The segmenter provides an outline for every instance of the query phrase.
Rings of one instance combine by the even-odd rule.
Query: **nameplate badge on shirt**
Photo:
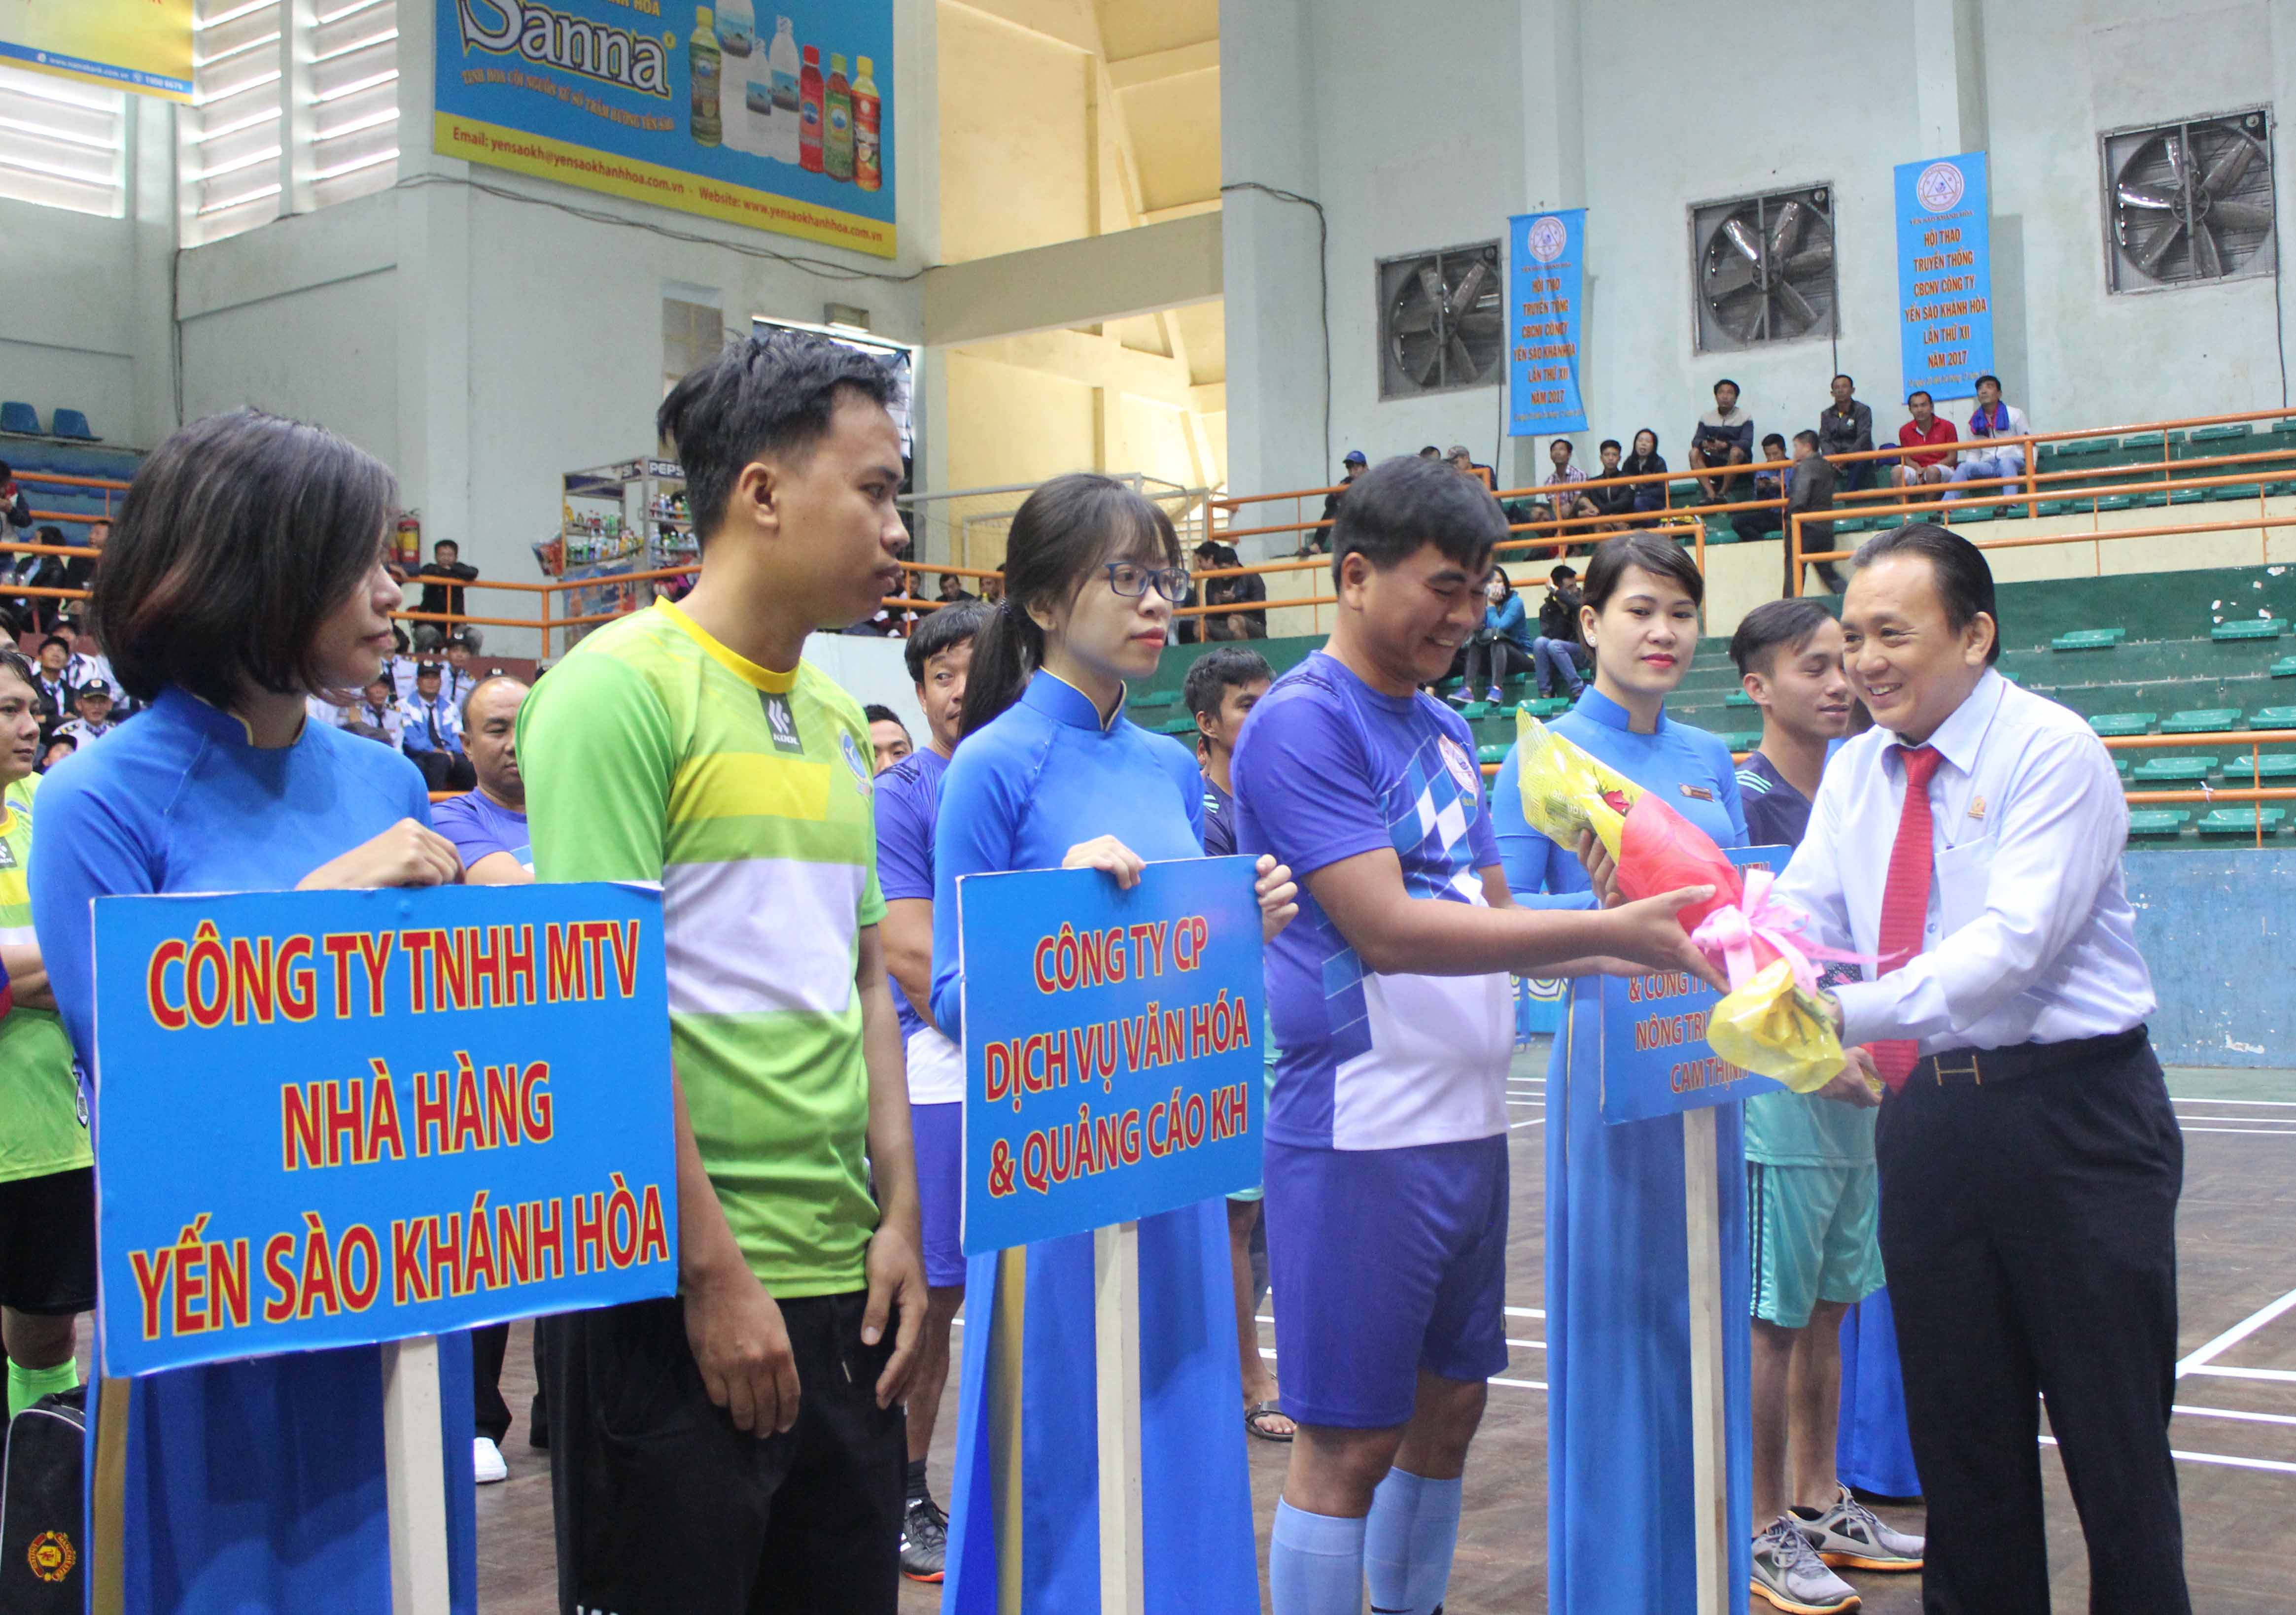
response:
[[[1973,799],[1968,809],[1968,816],[1972,820],[1983,821],[1986,812],[1986,803],[1983,796],[1980,795]]]
[[[1706,788],[1685,783],[1680,785],[1681,793],[1686,798],[1710,802],[1715,799],[1712,791]]]
[[[776,751],[803,756],[804,747],[799,735],[792,709],[787,695],[776,693],[760,692],[760,700]]]

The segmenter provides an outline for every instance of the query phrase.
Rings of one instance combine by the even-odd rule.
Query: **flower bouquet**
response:
[[[1709,1014],[1708,1041],[1720,1058],[1805,1094],[1822,1087],[1843,1069],[1847,1058],[1828,1017],[1816,1000],[1817,980],[1810,944],[1799,939],[1806,916],[1774,898],[1769,872],[1739,869],[1710,837],[1671,808],[1527,714],[1519,712],[1517,759],[1523,810],[1528,824],[1567,848],[1576,849],[1581,833],[1593,832],[1614,860],[1619,890],[1631,901],[1694,885],[1711,885],[1713,897],[1682,908],[1678,917],[1693,942],[1727,979],[1731,989]]]

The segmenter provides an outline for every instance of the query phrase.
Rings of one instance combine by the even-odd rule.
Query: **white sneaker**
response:
[[[475,1482],[480,1485],[497,1483],[508,1480],[507,1463],[494,1439],[480,1436],[474,1439],[474,1470]]]
[[[1792,1511],[1794,1521],[1824,1563],[1832,1567],[1891,1572],[1918,1571],[1923,1568],[1925,1537],[1899,1532],[1888,1526],[1843,1487],[1834,1504],[1821,1514],[1799,1508]]]

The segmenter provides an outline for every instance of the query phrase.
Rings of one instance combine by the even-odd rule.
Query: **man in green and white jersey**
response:
[[[562,1606],[628,1615],[741,1615],[748,1610],[893,1611],[906,1461],[902,1407],[926,1301],[902,1050],[880,942],[870,741],[860,705],[800,656],[807,634],[858,621],[902,587],[894,546],[906,537],[893,501],[903,476],[890,374],[867,357],[816,337],[786,333],[740,342],[679,383],[660,410],[660,430],[677,443],[703,556],[693,593],[599,628],[537,685],[517,733],[538,881],[659,880],[663,887],[679,1170],[680,1296],[555,1319],[544,1334]]]

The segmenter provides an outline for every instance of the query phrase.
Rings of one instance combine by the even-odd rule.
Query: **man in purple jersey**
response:
[[[948,1368],[952,1322],[964,1297],[965,1265],[961,1247],[963,1061],[961,1050],[930,1021],[934,889],[933,837],[941,782],[960,732],[960,717],[975,634],[994,608],[969,600],[934,610],[906,641],[904,656],[930,730],[929,744],[886,767],[874,781],[880,883],[888,906],[882,930],[905,1048],[919,1183],[928,1303],[916,1387],[906,1404],[908,1472],[900,1551],[901,1572],[914,1581],[939,1583],[945,1570],[947,1519],[930,1494],[924,1471]]]

